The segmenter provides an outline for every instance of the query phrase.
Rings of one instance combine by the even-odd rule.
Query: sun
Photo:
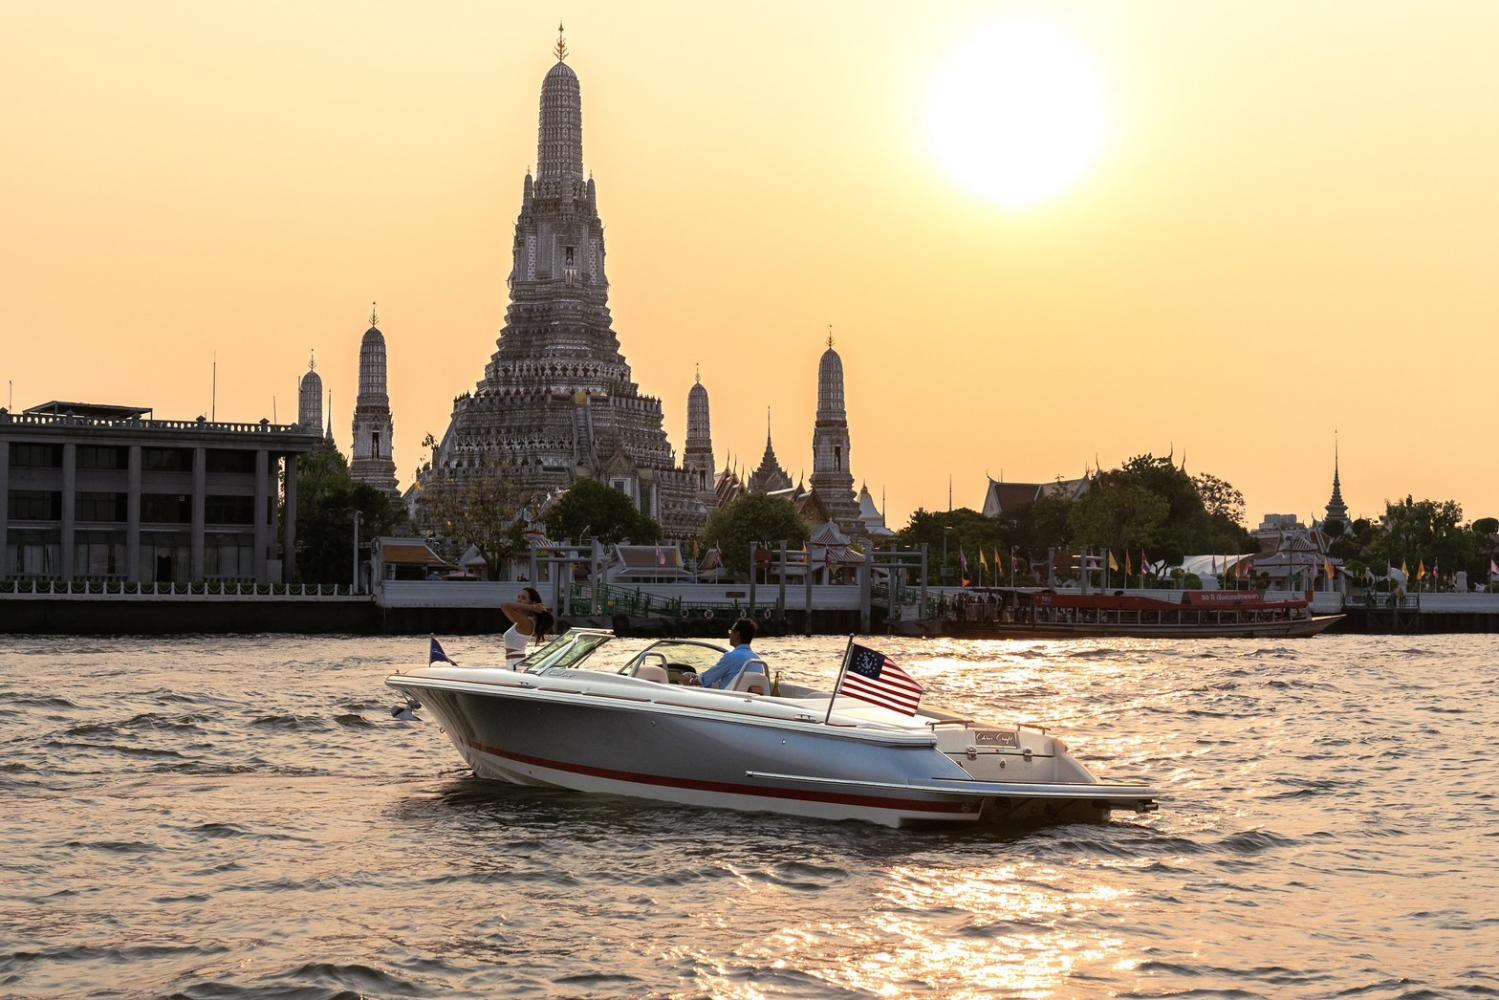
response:
[[[933,82],[926,105],[925,120],[932,153],[954,179],[975,192],[1010,209],[1025,208],[1057,196],[1077,183],[1096,162],[1110,137],[1111,117],[1106,84],[1086,53],[1050,25],[1032,21],[1014,21],[987,27],[953,52]]]

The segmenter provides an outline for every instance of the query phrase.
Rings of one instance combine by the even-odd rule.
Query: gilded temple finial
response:
[[[568,51],[563,33],[564,30],[563,23],[559,20],[558,33],[558,38],[553,53],[559,62],[565,61],[568,55]]]

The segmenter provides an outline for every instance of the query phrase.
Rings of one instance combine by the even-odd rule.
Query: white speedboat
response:
[[[786,684],[774,686],[764,674],[742,673],[733,690],[716,690],[680,683],[684,676],[706,670],[724,653],[722,646],[690,639],[663,639],[636,653],[613,656],[612,632],[579,629],[555,638],[512,669],[435,664],[389,677],[386,683],[429,710],[477,775],[488,779],[713,807],[887,824],[1101,820],[1112,810],[1154,811],[1156,791],[1141,783],[1103,783],[1069,753],[1063,742],[1038,728],[986,724],[923,706],[912,716],[840,695]]]

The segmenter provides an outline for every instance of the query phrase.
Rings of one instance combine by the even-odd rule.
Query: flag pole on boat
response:
[[[850,633],[841,663],[839,672],[835,680],[830,698],[829,704],[823,725],[829,725],[831,714],[843,676],[846,671],[853,642],[853,635]]]

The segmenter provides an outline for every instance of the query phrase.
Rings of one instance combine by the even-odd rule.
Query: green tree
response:
[[[1009,544],[998,523],[969,508],[960,508],[947,512],[929,512],[922,508],[913,512],[907,526],[898,533],[899,544],[906,546],[927,545],[930,578],[938,583],[956,584],[961,580],[961,557],[967,558],[970,579],[977,583],[979,579],[979,552],[984,552],[991,571],[993,554],[997,549],[1005,560],[1010,559]],[[947,563],[942,564],[945,541]],[[989,584],[990,578],[985,576],[984,582]]]
[[[809,530],[789,500],[757,493],[748,493],[740,496],[710,517],[703,536],[705,547],[719,546],[725,563],[732,572],[747,576],[750,570],[749,551],[751,545],[757,543],[777,545],[784,539],[791,547],[799,548],[809,539]]]
[[[1188,554],[1214,552],[1253,552],[1258,550],[1257,542],[1243,526],[1243,502],[1240,493],[1226,481],[1206,473],[1191,478],[1168,459],[1146,454],[1132,458],[1118,471],[1168,503],[1167,513],[1150,542],[1152,548],[1178,550]]]
[[[1078,500],[1071,513],[1071,521],[1078,541],[1087,546],[1102,546],[1121,554],[1127,549],[1138,549],[1157,537],[1159,529],[1166,519],[1170,508],[1167,500],[1136,482],[1130,477],[1111,472],[1100,475],[1092,488]]]
[[[508,562],[526,553],[527,543],[523,535],[524,526],[520,514],[525,506],[536,499],[534,494],[517,488],[508,479],[493,475],[478,476],[429,476],[418,500],[425,526],[436,535],[456,542],[465,547],[472,545],[485,563],[487,579],[498,580]]]
[[[1075,533],[1071,515],[1077,501],[1059,492],[1040,495],[1033,504],[1022,509],[1026,530],[1024,535],[1012,543],[1025,548],[1038,555],[1050,548],[1068,548],[1075,542]]]
[[[1205,513],[1211,518],[1219,518],[1230,524],[1243,528],[1245,515],[1245,501],[1242,493],[1226,481],[1209,473],[1201,473],[1191,478],[1191,482],[1201,500]]]
[[[639,511],[628,495],[594,479],[582,478],[574,482],[565,495],[547,511],[546,524],[550,537],[559,540],[570,540],[580,543],[588,537],[606,544],[628,543],[646,545],[658,542],[662,531],[658,523]]]
[[[328,447],[319,447],[299,460],[297,479],[297,581],[308,583],[349,583],[352,576],[354,513],[361,514],[360,532],[362,540],[392,533],[405,518],[384,493],[367,485],[353,483],[345,458],[336,450]]]
[[[1363,562],[1374,567],[1406,563],[1413,573],[1423,562],[1429,571],[1439,563],[1445,576],[1459,569],[1466,569],[1471,577],[1487,570],[1481,555],[1480,536],[1462,522],[1462,508],[1456,501],[1415,500],[1409,494],[1402,502],[1388,502],[1377,531],[1373,531],[1361,554]]]

